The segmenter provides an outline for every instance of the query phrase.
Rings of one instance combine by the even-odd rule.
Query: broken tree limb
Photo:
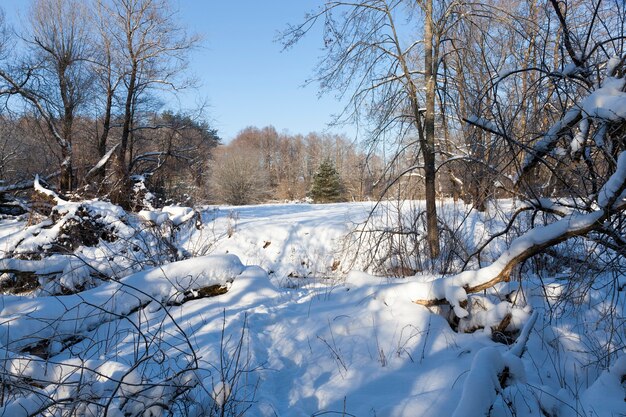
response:
[[[527,322],[523,327],[517,339],[509,351],[512,354],[520,358],[525,350],[531,332],[537,320],[538,316],[538,312],[535,310],[530,317]]]
[[[68,202],[61,198],[58,194],[53,191],[46,188],[41,185],[38,174],[36,174],[33,183],[33,187],[35,191],[52,199],[58,204],[63,204]]]
[[[84,181],[87,181],[93,176],[104,169],[106,165],[109,161],[117,148],[119,147],[119,143],[114,146],[98,161],[96,165],[95,165],[85,174]]]
[[[3,186],[0,186],[0,194],[31,189],[33,187],[35,180],[24,180],[15,183]],[[45,181],[47,181],[60,175],[60,171],[58,171],[41,178]]]

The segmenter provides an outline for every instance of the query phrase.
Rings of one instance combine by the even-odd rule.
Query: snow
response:
[[[591,117],[602,120],[615,121],[626,119],[626,92],[623,91],[626,80],[622,78],[607,77],[602,86],[594,91],[582,101],[580,106],[585,114]]]
[[[158,226],[163,224],[164,222],[169,220],[169,217],[167,213],[149,210],[141,210],[137,215],[148,222],[151,222]]]
[[[497,125],[489,120],[486,119],[475,115],[472,115],[467,118],[468,122],[484,129],[501,135],[500,131]]]
[[[610,369],[604,371],[589,389],[582,396],[583,403],[587,404],[586,408],[593,409],[599,415],[624,415],[626,408],[626,398],[624,395],[624,377],[626,374],[626,354],[617,360]],[[604,400],[601,402],[596,401],[600,398]]]
[[[191,207],[171,206],[166,206],[162,208],[162,212],[167,214],[170,220],[176,226],[177,226],[190,220],[195,215],[195,211]]]
[[[208,209],[202,213],[202,222],[209,225],[201,230],[196,230],[182,241],[184,248],[190,252],[196,252],[198,247],[210,245],[213,253],[233,253],[240,257],[244,264],[260,266],[267,271],[274,282],[279,285],[297,285],[299,279],[310,276],[323,277],[334,276],[342,270],[347,261],[341,253],[348,231],[358,223],[366,219],[372,203],[355,203],[351,210],[347,210],[344,204],[279,204],[238,207],[222,207]]]
[[[610,284],[626,282],[622,275],[600,274],[591,288],[556,277],[539,277],[525,273],[523,279],[480,294],[467,294],[464,288],[486,281],[531,245],[545,242],[565,232],[577,233],[603,217],[603,210],[583,214],[570,212],[553,224],[531,230],[507,245],[505,239],[496,239],[485,253],[486,261],[495,260],[493,266],[444,277],[422,273],[406,278],[373,275],[360,261],[351,266],[341,254],[353,229],[366,218],[372,203],[316,205],[304,204],[192,208],[168,207],[133,216],[105,203],[83,202],[89,212],[97,212],[116,226],[123,239],[76,249],[72,262],[66,254],[53,254],[43,259],[2,259],[3,268],[55,273],[76,294],[52,297],[42,293],[0,297],[0,368],[6,381],[20,388],[8,394],[0,407],[0,415],[25,416],[47,406],[51,415],[62,415],[64,398],[85,398],[78,415],[101,414],[108,403],[107,415],[169,415],[158,403],[168,403],[174,416],[218,415],[222,407],[254,417],[330,415],[381,416],[510,416],[537,416],[544,410],[554,416],[581,415],[623,415],[625,390],[621,378],[626,374],[623,327],[613,327],[625,317],[626,294]],[[8,220],[0,223],[0,244],[14,251],[41,238],[54,224],[32,225]],[[471,211],[465,228],[459,228],[469,248],[478,247],[486,236],[508,222],[506,217]],[[512,346],[492,341],[492,328],[509,315],[512,319],[506,331],[520,335]],[[91,266],[110,276],[93,287],[81,290],[82,274],[93,273]],[[225,286],[229,291],[216,297],[184,300],[209,285]],[[428,309],[413,300],[433,296],[450,301],[451,306]],[[182,252],[187,259],[159,255],[157,234],[171,244],[163,250]],[[445,217],[469,210],[465,205],[445,202],[440,209]],[[451,309],[461,318],[457,326],[473,333],[457,333],[446,320]],[[59,212],[61,218],[74,215],[79,207],[67,202]],[[141,249],[115,258],[114,252],[136,244]],[[38,357],[36,345],[44,340],[48,345],[47,357]],[[542,200],[534,204],[558,208],[558,202]],[[506,296],[514,291],[520,301],[514,306]],[[513,202],[501,201],[505,213],[512,212]],[[585,296],[566,298],[575,289]],[[604,194],[618,192],[610,184]],[[404,207],[409,211],[422,205],[417,203]],[[187,389],[184,396],[176,394],[179,387]],[[505,368],[509,377],[500,381]]]
[[[465,417],[488,416],[491,408],[497,397],[498,393],[502,388],[498,379],[498,375],[504,370],[504,361],[501,354],[494,347],[488,347],[480,350],[475,356],[471,366],[471,369],[464,383],[463,392],[457,407],[452,415],[454,417]]]
[[[590,124],[588,119],[583,119],[579,124],[579,129],[578,131],[572,140],[570,146],[572,155],[576,154],[582,150],[585,145],[587,138],[589,134]]]
[[[43,187],[40,183],[39,179],[39,175],[36,175],[34,180],[33,187],[36,191],[42,194],[49,196],[59,204],[67,203],[66,202],[66,201],[62,199],[54,192]]]
[[[141,210],[137,215],[146,221],[159,226],[169,220],[174,226],[178,226],[190,220],[196,213],[191,207],[170,206],[166,206],[159,210]]]
[[[537,141],[533,147],[533,151],[528,153],[524,161],[523,166],[524,169],[534,163],[537,158],[550,152],[555,146],[560,137],[560,134],[563,129],[576,121],[581,116],[581,109],[575,106],[567,111],[565,115],[551,126],[547,133],[538,141]],[[581,137],[572,142],[573,147],[577,147],[577,141],[581,140]]]
[[[612,56],[609,60],[607,64],[607,67],[606,72],[608,76],[613,76],[616,69],[619,64],[620,64],[621,60],[618,56]]]
[[[228,285],[245,270],[236,255],[212,255],[173,263],[136,273],[118,281],[105,284],[93,289],[74,295],[50,297],[4,296],[1,302],[0,343],[12,349],[19,349],[38,343],[43,340],[61,340],[71,335],[90,330],[105,322],[127,314],[136,308],[151,302],[170,304],[182,301],[185,291],[197,289],[213,285]]]
[[[626,83],[626,79],[609,76],[604,79],[602,86],[594,90],[586,97],[569,109],[563,117],[553,124],[545,135],[533,145],[533,150],[525,157],[524,167],[532,165],[538,157],[546,154],[554,149],[565,128],[570,127],[580,118],[577,131],[570,143],[570,151],[572,155],[579,153],[586,145],[592,123],[598,124],[593,139],[599,147],[605,147],[604,137],[607,131],[606,122],[618,122],[626,119],[626,94],[623,90]],[[615,66],[619,63],[619,59],[613,57],[608,64],[607,71],[612,72]],[[486,129],[491,129],[490,125],[484,125]],[[482,125],[480,121],[476,119],[475,123]]]
[[[573,63],[568,63],[564,68],[561,73],[565,76],[570,76],[575,74],[579,69],[577,65]]]
[[[626,150],[618,156],[617,167],[615,171],[601,189],[598,194],[598,205],[604,209],[610,208],[608,206],[611,202],[614,206],[623,204],[623,201],[626,197]]]

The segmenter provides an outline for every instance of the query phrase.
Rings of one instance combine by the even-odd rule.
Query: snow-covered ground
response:
[[[182,207],[130,216],[95,202],[87,205],[118,238],[95,245],[74,247],[71,256],[58,251],[43,259],[31,254],[49,244],[55,226],[50,223],[28,224],[27,219],[0,221],[0,246],[5,252],[3,269],[36,271],[51,274],[35,294],[3,295],[0,304],[0,368],[4,389],[0,402],[0,416],[55,415],[93,415],[142,416],[390,416],[626,416],[625,277],[612,271],[594,275],[593,285],[569,280],[565,270],[553,277],[524,274],[520,285],[507,284],[472,299],[473,313],[457,325],[473,333],[456,332],[448,322],[446,307],[429,308],[413,303],[410,288],[437,278],[423,273],[407,278],[376,276],[360,271],[358,262],[349,269],[344,250],[352,248],[349,233],[366,218],[372,203],[318,205],[292,204],[207,208],[197,213]],[[458,232],[473,249],[505,221],[494,213],[470,213]],[[491,326],[501,323],[507,313],[512,320],[505,330],[522,330],[516,341],[493,337]],[[74,290],[72,295],[47,295],[60,289],[49,283],[77,271],[64,288]],[[467,207],[449,203],[440,211],[463,219]],[[503,237],[490,245],[494,259],[508,241]],[[65,205],[58,217],[73,218],[79,209]],[[205,288],[221,288],[228,291],[214,297],[202,297]]]

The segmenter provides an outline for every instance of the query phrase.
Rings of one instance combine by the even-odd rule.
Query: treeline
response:
[[[169,201],[203,202],[209,198],[209,172],[212,154],[220,141],[216,131],[205,122],[195,120],[185,115],[164,112],[147,114],[138,120],[146,127],[134,130],[128,153],[130,178],[133,188],[130,201],[134,208],[139,208],[145,197],[145,186],[154,196],[152,203],[157,205]],[[0,191],[27,191],[32,189],[32,181],[36,174],[51,188],[57,189],[63,154],[50,140],[44,120],[31,113],[16,117],[0,116]],[[64,193],[67,198],[107,197],[111,190],[111,172],[97,165],[103,160],[98,149],[98,137],[102,130],[102,120],[79,116],[74,122],[75,139],[72,144],[72,175],[73,191]],[[106,151],[115,151],[119,145],[115,144]],[[11,198],[5,193],[5,200]]]
[[[164,112],[145,114],[139,119],[145,128],[135,130],[129,154],[131,175],[137,194],[133,202],[136,210],[143,202],[157,206],[168,203],[192,204],[223,203],[236,205],[274,201],[302,201],[310,197],[315,175],[324,162],[329,162],[336,171],[340,181],[336,201],[349,201],[377,198],[381,189],[376,187],[383,168],[383,162],[379,157],[362,152],[355,143],[340,135],[313,133],[307,135],[280,133],[272,126],[262,128],[246,127],[228,145],[222,145],[216,130],[211,128],[208,123],[195,120],[185,115]],[[29,112],[12,118],[7,115],[0,116],[0,190],[15,187],[30,190],[33,178],[38,175],[54,189],[62,160],[62,153],[50,142],[44,120]],[[74,123],[73,160],[74,198],[83,198],[107,195],[107,177],[100,182],[93,179],[99,175],[97,165],[101,158],[97,145],[98,134],[102,131],[102,120],[80,116]],[[112,125],[117,129],[117,119]],[[146,202],[146,192],[150,197]]]
[[[232,204],[245,204],[262,202],[270,200],[302,200],[310,196],[315,175],[324,162],[330,163],[337,172],[340,182],[337,187],[336,201],[349,201],[376,198],[380,191],[375,185],[381,174],[383,164],[380,158],[361,151],[353,142],[342,136],[338,135],[311,133],[305,136],[298,134],[279,134],[273,126],[263,128],[249,127],[241,131],[228,145],[216,149],[211,171],[210,187],[213,191],[212,200]]]

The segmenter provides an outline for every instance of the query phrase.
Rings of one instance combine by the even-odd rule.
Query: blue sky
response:
[[[187,92],[181,99],[181,106],[186,107],[192,106],[199,100],[207,99],[210,106],[208,115],[222,137],[227,141],[243,128],[252,125],[260,127],[272,124],[280,131],[305,134],[312,131],[323,131],[331,120],[331,115],[340,111],[343,107],[333,96],[326,96],[319,99],[317,85],[302,86],[306,80],[312,76],[315,64],[322,53],[321,27],[289,51],[281,52],[282,46],[274,41],[278,32],[284,29],[288,23],[298,23],[306,12],[321,4],[320,0],[173,0],[173,4],[178,7],[180,22],[192,32],[200,34],[203,38],[202,46],[193,52],[190,69],[199,80],[201,85],[197,90]],[[16,21],[16,11],[21,9],[21,15],[25,16],[29,0],[1,0],[0,4],[5,10],[10,21]],[[330,129],[330,132],[353,134],[353,129],[349,127]]]

